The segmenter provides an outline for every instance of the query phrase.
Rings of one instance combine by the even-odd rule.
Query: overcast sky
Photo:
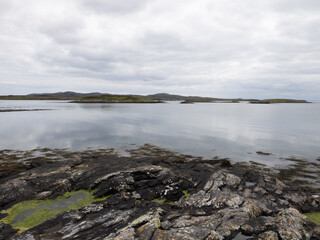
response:
[[[146,94],[161,92],[189,95],[220,97],[267,98],[271,97],[300,98],[311,100],[320,99],[320,0],[151,0],[0,0],[0,94],[22,94],[38,92],[72,91]]]

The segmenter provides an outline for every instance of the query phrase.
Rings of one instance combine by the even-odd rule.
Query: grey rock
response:
[[[319,240],[320,238],[320,225],[319,225],[315,227],[313,231],[312,236],[315,240]]]
[[[2,223],[1,221],[0,224],[0,239],[10,239],[8,238],[12,236],[18,231],[14,229],[13,229],[11,225]]]
[[[279,238],[278,239],[278,234],[273,231],[269,231],[262,233],[258,235],[258,239],[261,240],[278,240]]]
[[[219,234],[224,237],[228,237],[237,232],[241,227],[243,225],[249,220],[249,216],[246,212],[239,209],[231,209],[225,208],[227,209],[220,210],[218,213],[221,215],[222,219],[222,223],[217,227],[216,232]]]
[[[306,219],[306,217],[299,213],[299,211],[293,208],[289,208],[281,211],[276,219],[276,224],[278,232],[282,240],[293,240],[306,239],[309,235],[309,233],[305,230],[304,226]]]
[[[319,196],[306,189],[284,183],[273,177],[246,169],[236,168],[228,165],[226,169],[220,164],[190,162],[186,161],[163,161],[153,158],[132,159],[126,158],[98,156],[86,159],[79,158],[76,162],[68,161],[34,165],[33,168],[15,175],[11,175],[0,181],[0,208],[7,209],[19,201],[54,198],[72,190],[85,189],[94,189],[95,197],[110,196],[76,210],[62,212],[33,228],[19,234],[8,224],[0,223],[0,238],[7,239],[128,239],[232,239],[236,237],[243,237],[240,232],[249,236],[253,239],[307,239],[319,237],[319,228],[307,221],[301,213],[303,209],[312,209],[319,212]],[[0,214],[0,219],[6,216]]]

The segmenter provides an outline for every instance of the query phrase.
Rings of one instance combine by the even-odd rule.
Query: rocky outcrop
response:
[[[65,211],[28,230],[19,233],[10,224],[0,223],[0,239],[139,239],[289,239],[319,239],[319,226],[308,221],[302,213],[320,210],[320,198],[307,189],[286,184],[273,177],[243,168],[236,168],[228,164],[217,161],[195,162],[171,161],[160,161],[155,158],[146,158],[134,159],[111,156],[95,156],[51,163],[37,164],[27,171],[11,175],[0,180],[0,209],[8,209],[16,203],[29,200],[53,199],[69,191],[83,189],[93,189],[95,197],[101,199],[77,210]],[[1,214],[0,218],[4,218],[6,214]]]

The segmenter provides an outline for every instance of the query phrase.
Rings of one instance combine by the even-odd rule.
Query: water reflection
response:
[[[320,104],[275,104],[269,105],[231,104],[180,104],[176,103],[160,104],[75,104],[64,102],[36,101],[0,101],[0,107],[46,108],[55,109],[55,111],[37,112],[16,112],[0,113],[0,149],[30,149],[38,147],[63,148],[69,148],[73,150],[82,150],[88,147],[120,148],[129,144],[141,145],[148,143],[179,152],[207,157],[219,156],[228,157],[235,161],[248,161],[253,160],[272,165],[279,164],[279,157],[285,157],[291,155],[302,156],[312,161],[320,156],[318,148],[320,144]],[[272,156],[257,156],[256,151],[271,152]]]

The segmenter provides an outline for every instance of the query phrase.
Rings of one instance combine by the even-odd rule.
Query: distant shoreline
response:
[[[52,109],[0,109],[0,112],[18,112],[33,111],[43,111],[54,110]]]
[[[72,101],[75,103],[157,103],[165,101],[180,101],[186,103],[208,102],[211,103],[236,103],[243,102],[268,104],[269,103],[310,103],[306,100],[290,99],[277,98],[271,99],[255,99],[233,98],[221,98],[209,97],[191,96],[187,96],[164,93],[160,93],[148,95],[120,94],[114,94],[94,92],[90,93],[80,93],[68,91],[69,92],[45,93],[40,93],[24,95],[5,95],[0,96],[0,100],[67,100]]]
[[[251,101],[249,102],[252,104],[265,104],[282,103],[311,103],[305,100],[288,99],[263,99],[265,100]]]
[[[70,101],[70,103],[138,103],[136,104],[141,103],[165,103],[162,101],[135,101],[137,102],[129,101],[83,101],[79,100],[81,101],[75,100],[77,101]]]

